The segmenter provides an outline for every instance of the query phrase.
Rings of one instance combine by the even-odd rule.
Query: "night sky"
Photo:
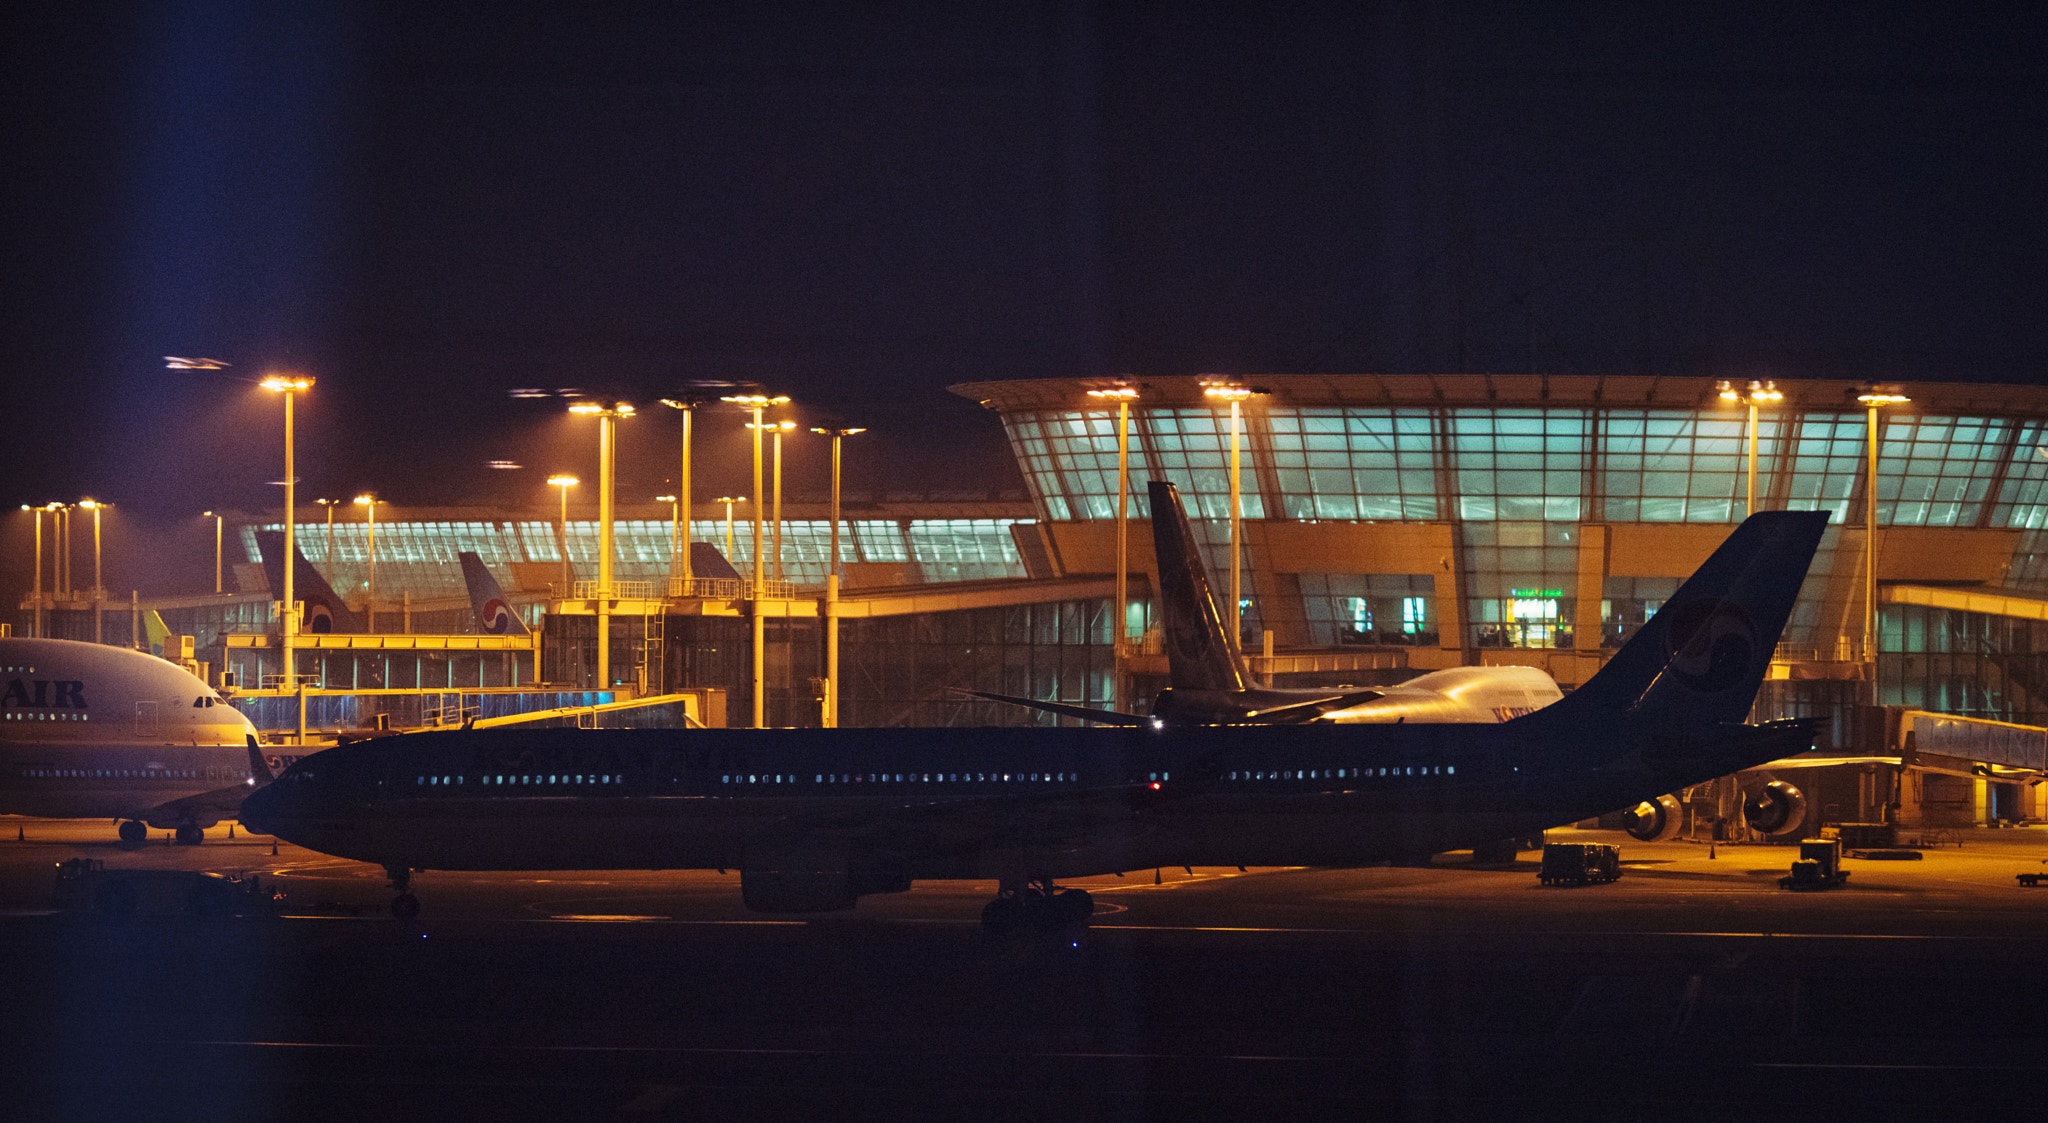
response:
[[[1123,373],[1480,371],[2035,381],[2048,353],[2048,16],[2034,6],[1577,5],[1072,3],[540,6],[17,3],[2,15],[6,432],[0,474],[0,593],[10,607],[27,584],[27,504],[91,495],[116,502],[110,588],[195,592],[211,574],[202,508],[258,509],[281,500],[281,407],[253,378],[287,368],[319,379],[298,412],[300,501],[372,489],[401,505],[546,503],[551,470],[595,478],[594,424],[510,389],[576,387],[649,404],[691,379],[753,379],[798,400],[798,420],[870,426],[847,450],[850,487],[914,493],[1021,489],[995,418],[942,388],[968,380]],[[668,491],[676,457],[675,415],[654,406],[622,432],[622,500]],[[738,418],[708,414],[700,424],[699,495],[748,490]],[[825,459],[809,441],[792,446],[791,490],[823,490]],[[163,355],[222,358],[226,372],[166,371]]]

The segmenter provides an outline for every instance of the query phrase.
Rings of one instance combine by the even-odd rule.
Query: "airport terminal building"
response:
[[[2048,654],[2048,392],[2021,386],[1906,383],[1869,403],[1866,383],[1787,379],[1733,384],[1702,378],[1445,375],[1277,375],[995,381],[953,387],[999,414],[1029,492],[849,503],[841,513],[841,723],[986,724],[1037,720],[1033,714],[961,696],[962,688],[1137,710],[1166,679],[1151,621],[1146,480],[1175,483],[1193,520],[1220,598],[1231,566],[1231,489],[1240,494],[1237,546],[1243,643],[1254,672],[1274,685],[1378,684],[1453,665],[1522,664],[1547,669],[1566,690],[1586,680],[1747,512],[1752,486],[1756,509],[1826,509],[1833,517],[1758,707],[1759,716],[1828,716],[1827,748],[1867,762],[1841,766],[1824,798],[1838,820],[1868,819],[1893,802],[1901,815],[1956,824],[2048,816],[2031,783],[2048,765]],[[608,684],[595,681],[597,530],[587,511],[564,523],[554,509],[389,511],[376,526],[377,632],[474,632],[455,554],[476,551],[540,636],[508,659],[391,648],[323,651],[319,671],[330,684],[392,683],[720,691],[732,725],[750,712],[750,615],[766,615],[767,723],[816,724],[824,669],[821,598],[832,526],[823,503],[790,502],[768,553],[769,596],[756,601],[746,580],[679,582],[674,507],[624,505],[615,527]],[[275,516],[240,526],[242,593],[164,601],[163,617],[253,684],[278,653],[226,634],[264,631],[270,613],[255,532],[280,525]],[[346,602],[363,604],[371,569],[366,526],[299,512],[299,550]],[[689,537],[715,546],[742,579],[753,574],[752,514],[698,499]],[[1129,604],[1115,603],[1119,403],[1089,391],[1132,389],[1123,444],[1129,467]]]

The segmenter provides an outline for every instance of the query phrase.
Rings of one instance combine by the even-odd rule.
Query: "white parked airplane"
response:
[[[1560,700],[1562,692],[1548,673],[1534,667],[1512,666],[1457,667],[1431,672],[1389,687],[1255,688],[1242,655],[1232,646],[1176,488],[1156,479],[1148,484],[1159,585],[1160,620],[1171,684],[1154,699],[1151,717],[978,691],[967,694],[1109,725],[1256,725],[1396,723],[1499,723],[1521,716]]]
[[[142,842],[149,826],[175,829],[180,843],[198,844],[205,828],[237,815],[241,800],[255,784],[270,779],[255,774],[255,729],[249,720],[203,681],[172,662],[131,649],[66,640],[0,637],[0,814],[56,818],[108,818],[120,821],[119,838],[130,844]]]

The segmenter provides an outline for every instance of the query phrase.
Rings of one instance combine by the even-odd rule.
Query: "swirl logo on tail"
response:
[[[1756,628],[1746,612],[1729,601],[1712,601],[1685,606],[1675,618],[1670,633],[1669,672],[1690,689],[1707,694],[1719,693],[1744,681],[1750,671],[1757,647]]]
[[[502,635],[512,631],[516,618],[507,603],[501,599],[493,598],[485,602],[480,610],[481,624],[484,631],[489,634]]]

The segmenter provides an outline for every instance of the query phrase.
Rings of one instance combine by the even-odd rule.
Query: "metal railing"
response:
[[[608,590],[601,582],[590,580],[578,580],[573,583],[571,596],[575,599],[599,599],[644,600],[652,599],[654,583],[650,581],[613,581]]]
[[[671,598],[735,599],[743,596],[744,582],[736,579],[694,577],[688,578],[672,577],[667,580],[667,596]]]
[[[1866,661],[1866,645],[1846,637],[1839,637],[1833,646],[1802,645],[1779,643],[1773,651],[1773,661],[1783,663],[1805,662],[1816,663],[1857,663]]]

